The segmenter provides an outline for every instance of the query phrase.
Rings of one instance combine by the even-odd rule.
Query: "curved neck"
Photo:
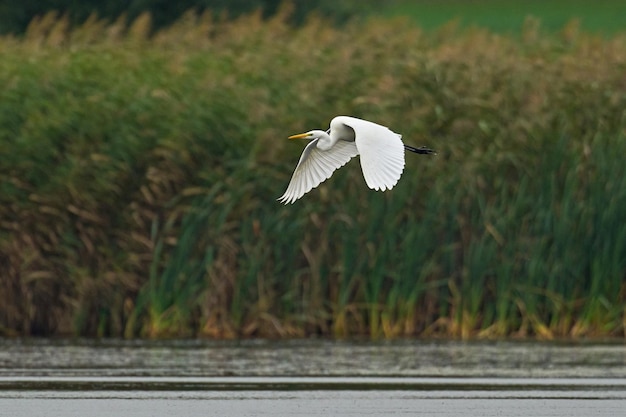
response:
[[[324,151],[328,150],[333,147],[338,140],[336,136],[331,133],[330,136],[327,132],[321,131],[316,131],[315,133],[318,138],[317,146],[320,150],[324,150]]]

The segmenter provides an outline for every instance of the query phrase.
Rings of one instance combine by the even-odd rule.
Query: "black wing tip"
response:
[[[419,154],[437,155],[437,152],[431,149],[424,146],[421,146],[417,148],[408,145],[404,145],[405,149],[412,152]]]

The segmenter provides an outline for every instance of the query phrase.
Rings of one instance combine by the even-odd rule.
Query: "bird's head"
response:
[[[329,134],[327,134],[327,132],[320,130],[313,130],[308,132],[307,132],[290,136],[289,137],[288,139],[306,139],[311,140],[319,138]]]

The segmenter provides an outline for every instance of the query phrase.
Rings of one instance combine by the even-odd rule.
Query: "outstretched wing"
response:
[[[354,130],[356,147],[360,156],[362,171],[366,182],[369,188],[383,191],[393,188],[397,183],[403,171],[405,165],[404,152],[404,146],[400,136],[384,126],[352,117],[340,116],[337,121],[342,123]]]
[[[331,149],[324,151],[317,148],[317,143],[319,139],[313,139],[305,148],[296,167],[286,191],[278,200],[285,204],[292,203],[330,177],[334,171],[347,163],[350,159],[358,154],[357,148],[354,142],[338,141]]]

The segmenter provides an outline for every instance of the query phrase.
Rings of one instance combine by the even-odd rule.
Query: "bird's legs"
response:
[[[436,151],[435,151],[424,146],[421,146],[417,148],[408,145],[404,145],[405,149],[412,152],[419,154],[429,154],[436,155]]]

